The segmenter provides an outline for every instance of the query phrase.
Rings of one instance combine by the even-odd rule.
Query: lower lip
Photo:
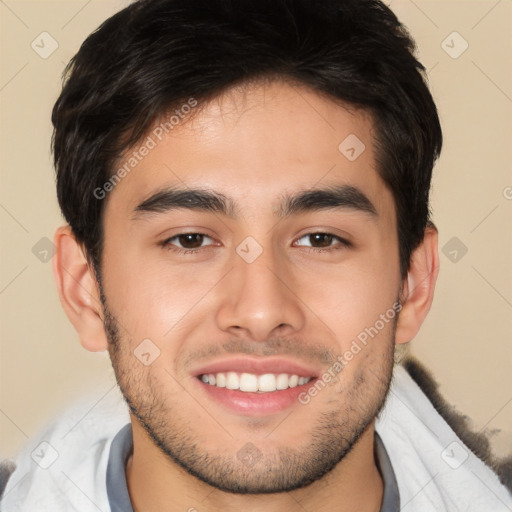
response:
[[[298,402],[298,397],[301,393],[306,391],[314,383],[315,379],[313,377],[308,383],[284,390],[280,390],[265,393],[245,392],[223,388],[204,383],[201,379],[196,378],[197,382],[209,397],[236,413],[252,416],[276,413],[285,410]]]

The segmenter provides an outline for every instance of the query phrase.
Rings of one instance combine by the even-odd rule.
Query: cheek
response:
[[[367,255],[355,258],[349,264],[331,268],[308,278],[298,276],[295,287],[300,290],[300,297],[308,307],[326,326],[331,332],[335,333],[338,346],[344,349],[361,333],[381,319],[381,315],[386,315],[386,320],[384,328],[379,324],[384,335],[390,335],[387,328],[390,319],[394,318],[396,313],[393,307],[397,299],[399,287],[399,272],[398,265],[388,260],[382,254],[374,255],[368,251]]]
[[[172,265],[163,258],[151,259],[135,252],[127,251],[118,257],[105,259],[104,285],[110,308],[124,328],[129,331],[129,337],[135,340],[149,338],[158,342],[179,331],[184,319],[189,316],[197,319],[197,315],[201,315],[204,299],[219,280],[220,270],[213,267],[190,265]]]

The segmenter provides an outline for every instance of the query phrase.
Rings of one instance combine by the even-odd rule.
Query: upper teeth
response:
[[[205,383],[219,387],[226,387],[227,389],[238,390],[246,392],[270,392],[294,387],[305,384],[311,380],[311,377],[300,377],[297,375],[291,375],[283,373],[279,374],[267,374],[259,375],[247,373],[242,373],[230,372],[224,373],[220,372],[215,374],[205,374],[201,375],[201,380]]]

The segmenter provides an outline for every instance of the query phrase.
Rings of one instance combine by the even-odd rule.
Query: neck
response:
[[[126,466],[126,479],[131,500],[135,512],[146,510],[164,510],[168,512],[203,512],[233,512],[241,510],[248,512],[255,512],[263,509],[267,512],[303,512],[308,509],[317,512],[346,512],[356,510],[361,510],[379,512],[383,494],[383,482],[377,467],[374,455],[374,422],[367,428],[349,453],[333,470],[305,488],[281,493],[250,495],[234,494],[216,489],[192,476],[168,457],[156,446],[136,420],[132,417],[134,451]]]

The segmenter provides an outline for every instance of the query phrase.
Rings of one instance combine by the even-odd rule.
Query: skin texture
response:
[[[55,277],[63,305],[87,350],[109,350],[118,382],[130,406],[134,438],[134,453],[127,466],[127,479],[134,510],[262,510],[380,510],[383,486],[373,455],[374,420],[385,399],[392,372],[394,345],[412,340],[430,308],[438,267],[437,232],[430,228],[413,256],[408,277],[400,279],[397,227],[393,197],[375,170],[372,119],[363,112],[344,108],[310,90],[280,81],[235,88],[207,104],[167,134],[109,195],[105,211],[101,290],[68,226],[59,229],[56,235]],[[278,413],[253,415],[240,414],[209,398],[196,377],[196,370],[205,364],[240,354],[254,357],[281,356],[322,374],[351,347],[351,342],[401,298],[401,315],[385,325],[306,406],[297,402]],[[281,218],[276,214],[284,196],[308,189],[347,184],[362,191],[375,207],[376,216],[354,208],[312,210]],[[156,213],[136,212],[136,207],[156,192],[172,186],[208,188],[232,199],[238,216],[185,209]],[[352,162],[337,148],[349,134],[355,134],[367,148]],[[161,351],[149,366],[142,364],[133,353],[145,338]],[[235,249],[251,236],[263,252],[250,264]],[[250,467],[237,455],[251,442],[261,457]],[[201,232],[207,236],[193,243],[176,235]],[[200,246],[196,253],[182,254],[173,249]],[[311,233],[335,234],[332,239],[312,239]]]

